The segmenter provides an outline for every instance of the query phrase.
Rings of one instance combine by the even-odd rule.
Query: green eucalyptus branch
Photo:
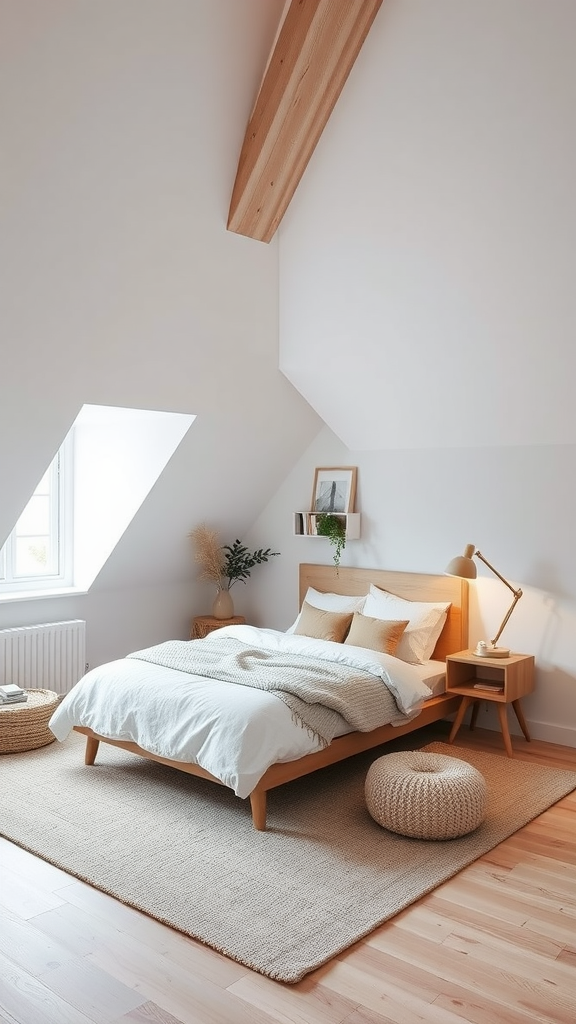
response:
[[[237,538],[232,545],[224,545],[222,549],[224,553],[224,560],[222,574],[228,581],[228,590],[238,581],[245,583],[251,574],[251,570],[256,566],[266,562],[271,558],[280,554],[270,549],[260,549],[250,552]]]

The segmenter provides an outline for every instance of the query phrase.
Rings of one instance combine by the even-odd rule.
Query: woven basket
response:
[[[376,822],[392,832],[418,839],[441,840],[456,838],[475,830],[484,820],[487,803],[487,785],[481,773],[467,762],[451,756],[415,750],[398,752],[383,756],[372,764],[366,777],[365,790],[367,809]]]
[[[48,723],[59,701],[58,695],[54,692],[46,689],[28,689],[27,694],[27,701],[7,706],[0,706],[0,753],[15,753],[35,749],[55,741],[55,736],[48,728]]]

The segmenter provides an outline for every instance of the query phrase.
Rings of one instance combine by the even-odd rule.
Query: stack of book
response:
[[[302,513],[302,521],[303,529],[302,531],[304,535],[317,536],[317,515],[312,513]]]
[[[16,684],[10,684],[0,685],[0,705],[15,704],[13,703],[25,702],[27,699],[27,692]]]

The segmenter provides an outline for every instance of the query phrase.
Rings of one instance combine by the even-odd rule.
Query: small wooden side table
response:
[[[209,615],[194,617],[191,624],[190,635],[190,639],[196,639],[203,638],[213,631],[226,626],[246,624],[245,616],[237,616],[227,619],[218,619]]]
[[[473,704],[470,728],[474,729],[480,700],[495,702],[507,756],[513,757],[513,751],[507,718],[507,705],[511,703],[525,738],[529,742],[530,736],[519,700],[534,689],[534,656],[514,653],[507,658],[493,658],[476,656],[472,651],[464,651],[446,657],[446,689],[449,693],[462,695],[462,700],[449,736],[450,744],[454,741],[468,708]]]

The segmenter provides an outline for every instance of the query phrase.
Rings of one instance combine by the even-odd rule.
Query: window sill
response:
[[[0,604],[4,603],[22,601],[22,602],[49,598],[63,598],[71,596],[82,596],[87,594],[86,590],[80,588],[70,587],[60,588],[12,592],[4,592],[0,593]]]

